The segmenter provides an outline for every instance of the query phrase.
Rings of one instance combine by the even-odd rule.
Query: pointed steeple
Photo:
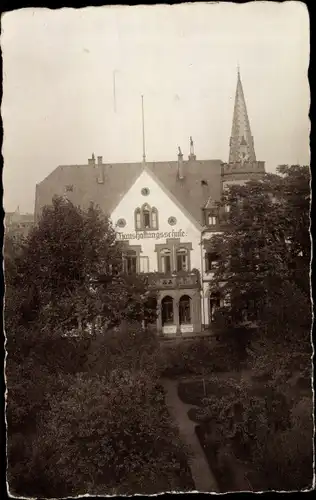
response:
[[[250,125],[241,80],[239,67],[238,65],[237,84],[236,93],[231,136],[230,140],[229,163],[243,162],[255,162],[256,160],[253,137],[251,133]]]

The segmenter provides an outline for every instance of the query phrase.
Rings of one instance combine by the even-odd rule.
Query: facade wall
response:
[[[154,180],[145,170],[139,177],[117,206],[112,212],[111,217],[117,233],[117,239],[120,241],[126,241],[132,246],[141,246],[140,257],[148,257],[149,263],[149,272],[158,272],[158,251],[160,245],[167,245],[168,240],[179,240],[179,245],[189,243],[193,244],[190,253],[190,264],[191,270],[195,268],[201,271],[201,248],[200,244],[201,232],[199,228],[194,225],[175,203],[170,199],[168,195]],[[158,216],[158,230],[138,231],[135,228],[135,210],[142,207],[145,203],[152,207],[156,207]],[[149,195],[143,196],[140,192],[146,187],[149,191]],[[124,227],[119,227],[117,224],[122,218],[126,223]],[[173,226],[168,221],[172,217],[177,221]]]
[[[164,272],[161,268],[160,252],[164,249],[171,249],[172,263],[171,273],[176,271],[176,249],[187,248],[189,255],[187,272],[197,269],[202,275],[201,229],[186,216],[177,204],[172,201],[168,194],[151,176],[148,172],[144,170],[110,215],[117,234],[117,240],[127,243],[127,247],[138,250],[140,258],[147,257],[149,265],[147,272],[151,273]],[[193,288],[169,289],[158,290],[157,304],[158,308],[157,331],[166,335],[184,335],[200,332],[202,323],[201,308],[202,295],[200,289]],[[135,210],[142,208],[145,204],[157,210],[158,229],[137,230],[135,215]],[[191,321],[187,324],[180,325],[179,308],[180,299],[184,296],[190,297],[191,311]],[[173,302],[173,323],[163,325],[162,310],[162,302],[165,297],[170,297]],[[148,194],[143,196],[144,188]],[[125,226],[121,227],[123,219]]]

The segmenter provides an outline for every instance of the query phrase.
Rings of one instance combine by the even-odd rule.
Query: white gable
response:
[[[191,269],[195,268],[200,269],[201,262],[200,231],[186,213],[182,211],[178,204],[171,199],[166,192],[146,170],[144,170],[113,211],[111,217],[117,233],[118,240],[124,240],[129,241],[130,245],[141,245],[142,249],[141,256],[149,256],[149,271],[153,272],[158,270],[157,261],[157,254],[155,251],[155,245],[165,243],[168,238],[179,238],[182,243],[192,243],[192,249],[190,257]],[[136,231],[135,224],[135,209],[140,208],[147,203],[151,208],[154,207],[158,210],[158,230]],[[122,218],[126,223],[124,227],[117,226],[117,222]],[[142,191],[145,187],[149,191],[149,195],[143,195]],[[167,221],[171,216],[175,222],[173,226]]]

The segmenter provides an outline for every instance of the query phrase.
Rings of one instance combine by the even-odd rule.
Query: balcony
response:
[[[184,289],[188,288],[193,289],[200,289],[200,275],[198,269],[190,272],[183,272],[185,271],[170,273],[149,273],[145,274],[145,279],[149,290],[155,290],[178,289]]]

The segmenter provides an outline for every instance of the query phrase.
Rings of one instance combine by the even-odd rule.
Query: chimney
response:
[[[191,135],[190,137],[190,148],[189,161],[195,161],[196,159],[196,155],[194,153],[194,145],[193,140]]]
[[[99,184],[103,184],[104,182],[104,173],[103,158],[102,156],[98,156],[97,159],[97,183]]]
[[[180,147],[178,147],[178,177],[180,180],[184,179],[184,172],[183,155]]]
[[[92,158],[90,159],[88,159],[88,165],[95,165],[95,156],[93,152],[92,154]]]

